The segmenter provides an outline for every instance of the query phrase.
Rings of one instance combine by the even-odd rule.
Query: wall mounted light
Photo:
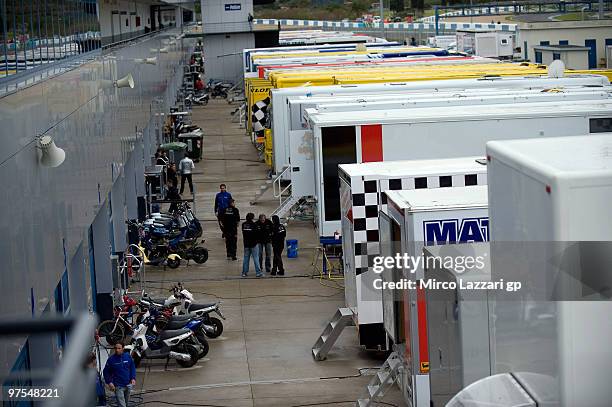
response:
[[[161,53],[167,53],[169,52],[168,47],[162,47],[164,48],[160,48],[159,51]]]
[[[54,168],[57,167],[63,163],[65,159],[65,152],[62,148],[57,147],[53,140],[50,136],[43,136],[38,139],[38,147],[41,152],[40,164],[46,167],[50,167]]]
[[[113,83],[116,88],[123,88],[128,87],[132,89],[135,87],[135,83],[133,77],[130,72],[127,75],[122,78],[117,80]]]

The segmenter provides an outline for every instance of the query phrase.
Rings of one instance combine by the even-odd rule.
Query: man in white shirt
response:
[[[185,180],[188,180],[190,191],[192,195],[193,193],[192,172],[194,168],[194,164],[193,160],[187,155],[179,162],[179,171],[181,175],[181,183],[180,194],[184,193]]]

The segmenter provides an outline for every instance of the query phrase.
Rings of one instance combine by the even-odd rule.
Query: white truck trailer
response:
[[[273,142],[273,162],[274,170],[278,173],[290,167],[291,147],[289,142],[290,136],[289,118],[290,114],[288,99],[300,97],[311,98],[322,96],[337,97],[349,94],[356,95],[376,95],[386,93],[411,92],[435,92],[439,90],[453,90],[462,91],[475,88],[502,89],[518,88],[523,89],[546,89],[570,86],[609,86],[610,82],[605,76],[595,75],[573,75],[562,78],[532,77],[516,78],[514,77],[425,81],[395,83],[301,87],[272,89],[271,94]],[[315,103],[308,107],[316,107]]]
[[[437,105],[455,105],[459,99],[468,104],[484,104],[501,101],[520,103],[527,101],[545,101],[587,99],[603,99],[611,97],[612,86],[596,87],[588,86],[567,86],[548,89],[534,88],[477,88],[460,90],[446,89],[408,91],[371,94],[350,94],[335,96],[292,97],[288,99],[289,110],[288,123],[284,125],[290,131],[302,131],[307,128],[306,109],[316,108],[319,112],[398,109]],[[291,133],[288,142],[292,142]],[[479,100],[467,100],[469,99],[479,98]]]
[[[573,102],[547,103],[479,106],[476,112],[472,106],[438,107],[402,110],[332,113],[309,112],[309,123],[314,139],[314,150],[305,139],[304,154],[295,158],[302,158],[303,162],[293,162],[301,171],[292,173],[292,185],[303,185],[312,189],[314,180],[314,195],[317,202],[315,211],[319,235],[325,238],[341,231],[341,223],[338,165],[342,164],[383,161],[461,157],[483,154],[485,143],[492,140],[545,137],[550,135],[565,136],[587,134],[593,130],[593,123],[612,118],[612,101],[575,101]]]
[[[525,251],[509,253],[511,257],[525,258],[523,265],[537,264],[540,270],[514,269],[513,273],[545,276],[544,282],[563,289],[550,296],[539,296],[538,278],[528,280],[531,284],[521,296],[512,300],[495,302],[492,328],[494,332],[492,371],[499,374],[474,384],[456,397],[455,402],[471,399],[470,405],[483,405],[487,402],[486,395],[499,395],[514,388],[517,395],[526,394],[532,400],[520,405],[607,406],[612,398],[612,387],[609,379],[612,372],[612,326],[610,294],[612,283],[610,244],[612,240],[612,217],[609,210],[612,197],[612,134],[602,134],[612,131],[612,119],[590,120],[591,133],[603,133],[582,137],[576,137],[489,142],[487,146],[492,250],[492,273],[503,277],[509,265],[503,261],[508,256],[498,256],[498,250],[513,250],[512,242],[521,242]]]
[[[383,314],[382,297],[380,291],[377,302],[372,298],[364,299],[360,294],[363,284],[369,284],[377,276],[373,269],[373,259],[381,254],[381,240],[378,218],[379,211],[386,211],[387,205],[385,191],[459,187],[478,185],[486,185],[486,166],[484,157],[463,157],[438,160],[393,161],[339,165],[338,170],[340,181],[340,190],[344,281],[345,285],[345,303],[353,315],[353,321],[359,328],[360,344],[369,350],[387,349],[389,343],[383,325]]]
[[[442,244],[484,242],[488,240],[488,192],[486,186],[468,186],[460,188],[444,188],[396,191],[387,191],[387,209],[380,212],[381,234],[389,244],[382,244],[381,256],[395,257],[398,253],[414,259],[422,258],[423,248]],[[428,312],[425,292],[426,288],[418,286],[414,289],[392,290],[388,289],[376,290],[376,280],[382,278],[382,282],[399,282],[403,280],[419,281],[425,278],[423,263],[412,268],[406,266],[387,268],[369,282],[364,282],[361,294],[365,299],[369,297],[373,291],[382,291],[385,330],[407,368],[401,371],[404,396],[410,405],[416,407],[430,407],[431,398],[430,381],[430,358],[438,356],[429,354]]]

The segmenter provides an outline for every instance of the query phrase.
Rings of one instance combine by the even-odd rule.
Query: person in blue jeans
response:
[[[105,382],[108,386],[115,394],[117,401],[119,407],[127,407],[131,389],[135,385],[136,373],[135,365],[132,358],[128,353],[124,352],[124,344],[119,342],[114,347],[115,353],[108,358],[103,373]]]
[[[252,213],[248,213],[246,216],[246,221],[242,224],[242,228],[244,251],[242,277],[247,277],[249,270],[249,266],[250,258],[252,258],[255,266],[256,277],[261,277],[262,273],[259,262],[259,253],[258,246],[259,234],[260,234],[258,225],[253,221],[256,216]]]

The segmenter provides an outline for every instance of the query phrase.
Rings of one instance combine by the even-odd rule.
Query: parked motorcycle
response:
[[[181,302],[180,304],[175,306],[173,311],[175,315],[190,315],[204,318],[206,325],[212,325],[214,328],[214,332],[207,332],[207,335],[211,338],[215,338],[221,335],[223,331],[223,324],[221,320],[210,315],[211,313],[215,313],[224,320],[226,319],[220,309],[221,302],[209,303],[195,303],[192,293],[185,289],[180,282],[172,288],[172,294],[169,298],[173,297]]]
[[[192,294],[178,283],[169,290],[172,294],[166,298],[157,298],[143,297],[142,301],[144,301],[151,306],[170,310],[175,317],[180,316],[187,316],[193,318],[201,318],[203,321],[204,333],[210,338],[217,338],[223,333],[223,323],[217,318],[209,315],[214,312],[224,320],[226,319],[223,315],[220,309],[220,302],[205,304],[194,304]]]
[[[200,352],[198,356],[200,358],[205,357],[209,351],[209,344],[206,337],[203,319],[199,318],[194,318],[190,316],[175,316],[171,314],[169,315],[161,310],[151,307],[149,310],[150,314],[155,318],[154,324],[155,328],[158,332],[162,332],[165,330],[176,330],[185,328],[192,331],[197,341],[197,345],[200,345]]]
[[[136,366],[140,365],[142,359],[175,359],[181,367],[191,367],[196,364],[202,351],[199,346],[193,343],[194,333],[189,329],[185,328],[174,330],[167,330],[157,333],[155,331],[154,317],[146,316],[134,331],[131,344],[125,347],[132,357]]]

